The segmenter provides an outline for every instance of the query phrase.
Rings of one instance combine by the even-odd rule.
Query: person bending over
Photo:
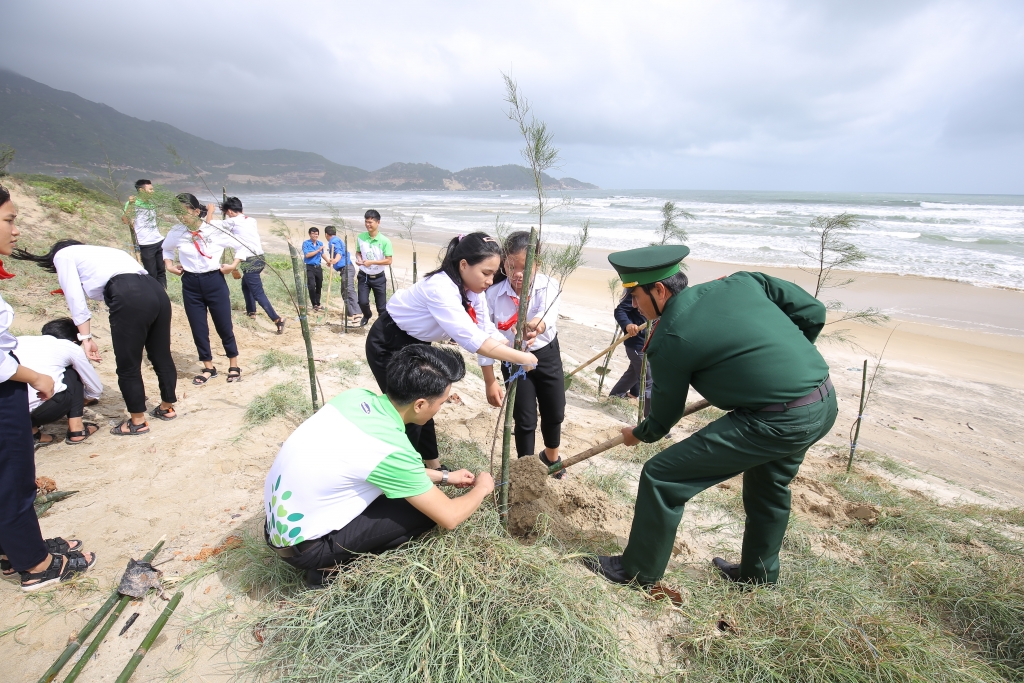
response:
[[[364,389],[353,389],[339,394],[299,427],[285,442],[267,476],[264,491],[267,543],[286,563],[305,571],[308,586],[322,585],[325,575],[365,553],[379,553],[397,547],[439,525],[450,530],[467,520],[495,486],[487,471],[474,475],[466,469],[448,472],[428,470],[404,431],[407,423],[423,424],[432,418],[448,398],[452,384],[464,378],[465,362],[456,350],[414,344],[395,353],[389,365],[387,395],[379,395]],[[473,489],[464,495],[451,499],[434,485]],[[323,443],[324,433],[344,433],[346,438]]]
[[[303,242],[302,249],[306,272],[308,293],[313,310],[317,311],[321,310],[320,302],[323,283],[323,272],[321,264],[324,254],[326,245],[319,240],[319,229],[312,226],[308,231],[309,239]]]
[[[29,409],[31,413],[33,436],[37,448],[55,443],[53,436],[42,433],[40,427],[66,418],[68,426],[64,442],[72,446],[81,443],[98,430],[98,424],[82,422],[87,398],[93,403],[102,394],[102,383],[78,341],[78,330],[71,318],[60,318],[47,323],[42,327],[41,336],[18,336],[18,355],[22,363],[50,376],[54,382],[54,395],[45,402],[33,392],[29,392]]]

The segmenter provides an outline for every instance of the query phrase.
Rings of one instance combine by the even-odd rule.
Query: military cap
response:
[[[674,275],[680,271],[680,263],[689,253],[689,248],[684,245],[665,245],[661,246],[652,246],[611,253],[607,259],[617,272],[625,289],[658,282]]]

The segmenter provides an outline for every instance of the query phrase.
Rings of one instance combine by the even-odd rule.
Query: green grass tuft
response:
[[[268,370],[274,367],[278,367],[284,369],[301,366],[305,363],[305,359],[299,356],[281,351],[277,349],[271,349],[257,357],[254,361],[254,365],[261,370]]]
[[[247,407],[244,417],[245,424],[249,426],[264,424],[279,416],[288,416],[297,421],[301,421],[312,415],[312,408],[309,395],[301,384],[295,381],[275,385],[265,393],[254,398]]]

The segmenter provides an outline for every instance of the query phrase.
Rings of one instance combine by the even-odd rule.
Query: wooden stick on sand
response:
[[[623,335],[612,344],[581,364],[565,375],[565,388],[568,389],[571,384],[571,378],[578,372],[604,356],[613,350],[630,337]],[[642,331],[647,328],[649,323],[644,323],[639,329]]]

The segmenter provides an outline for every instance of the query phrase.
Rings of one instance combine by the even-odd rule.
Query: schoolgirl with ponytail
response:
[[[484,357],[530,367],[537,365],[537,358],[531,353],[513,349],[491,323],[484,291],[492,284],[501,264],[501,247],[495,239],[481,231],[453,238],[444,249],[441,265],[411,287],[396,292],[387,303],[387,310],[373,324],[367,337],[366,346],[367,361],[382,392],[387,392],[387,367],[392,356],[400,349],[413,344],[426,344],[451,339],[485,363]],[[421,426],[410,424],[406,426],[407,434],[428,468],[439,469],[440,465],[433,419]]]

